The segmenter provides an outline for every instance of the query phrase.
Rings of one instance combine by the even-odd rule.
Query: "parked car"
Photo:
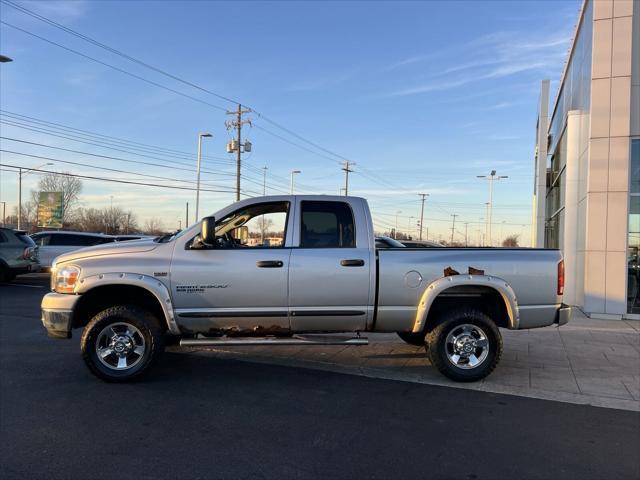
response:
[[[5,282],[13,280],[15,276],[20,274],[36,272],[40,270],[40,265],[38,259],[38,248],[32,239],[23,231],[6,228],[0,228],[0,281]]]
[[[503,348],[499,327],[515,330],[565,324],[571,317],[571,308],[563,305],[564,265],[560,251],[548,249],[441,248],[421,249],[395,248],[376,249],[372,219],[366,200],[355,197],[286,195],[246,199],[229,206],[176,234],[144,240],[91,247],[59,256],[52,269],[51,290],[42,300],[42,322],[51,338],[70,338],[74,329],[83,328],[81,347],[84,361],[93,374],[106,381],[125,381],[143,375],[161,354],[167,333],[187,347],[245,345],[306,345],[321,344],[360,345],[368,342],[359,332],[401,332],[409,342],[422,342],[433,365],[443,374],[456,381],[476,381],[489,375],[499,363]],[[350,331],[354,337],[310,335]]]
[[[445,248],[444,246],[436,242],[431,241],[427,240],[422,241],[418,240],[402,240],[401,242],[405,247],[412,248]]]
[[[375,238],[375,248],[405,248],[405,245],[399,241],[387,236],[380,236]]]
[[[85,247],[114,242],[116,237],[108,235],[92,233],[71,231],[43,231],[31,235],[32,240],[39,246],[40,263],[44,271],[49,271],[53,261],[58,256]]]

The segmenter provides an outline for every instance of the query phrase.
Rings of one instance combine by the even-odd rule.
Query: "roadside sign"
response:
[[[58,228],[62,228],[63,206],[63,192],[40,192],[37,213],[38,227]]]

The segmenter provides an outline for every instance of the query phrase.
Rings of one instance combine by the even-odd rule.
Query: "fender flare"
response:
[[[417,311],[412,332],[417,333],[422,332],[426,324],[429,311],[433,303],[439,294],[450,288],[460,286],[479,286],[492,288],[498,292],[504,301],[507,312],[509,324],[509,329],[519,329],[519,312],[518,305],[515,293],[511,286],[503,279],[498,277],[485,275],[466,275],[455,275],[439,278],[427,286],[422,294]]]
[[[112,285],[117,286],[123,285],[139,287],[144,289],[151,293],[158,301],[162,309],[169,332],[178,336],[181,332],[175,320],[172,302],[169,290],[162,282],[150,276],[141,274],[112,272],[112,273],[97,274],[80,279],[79,285],[75,289],[75,294],[84,294],[97,287]]]

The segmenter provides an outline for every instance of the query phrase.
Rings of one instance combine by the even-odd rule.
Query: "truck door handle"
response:
[[[258,268],[280,268],[284,265],[283,261],[277,260],[275,261],[257,261],[256,264]]]
[[[341,266],[348,267],[360,267],[365,265],[365,261],[361,259],[346,259],[340,261]]]

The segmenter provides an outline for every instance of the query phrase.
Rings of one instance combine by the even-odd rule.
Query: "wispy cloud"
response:
[[[413,95],[456,88],[484,80],[501,78],[532,70],[544,70],[557,65],[560,55],[564,56],[566,52],[558,47],[569,44],[569,38],[565,36],[553,36],[538,40],[534,38],[523,38],[522,32],[506,32],[496,32],[476,38],[457,47],[461,51],[471,51],[482,52],[482,56],[473,60],[445,66],[439,70],[430,72],[426,81],[421,84],[393,91],[385,95],[390,97]],[[416,56],[398,63],[397,65],[410,65],[426,60],[429,56],[421,57]],[[450,55],[455,58],[461,55]]]
[[[22,2],[23,6],[42,15],[55,20],[60,20],[64,19],[69,20],[73,20],[84,16],[88,7],[88,2],[83,0],[58,0],[50,1],[30,1]]]

